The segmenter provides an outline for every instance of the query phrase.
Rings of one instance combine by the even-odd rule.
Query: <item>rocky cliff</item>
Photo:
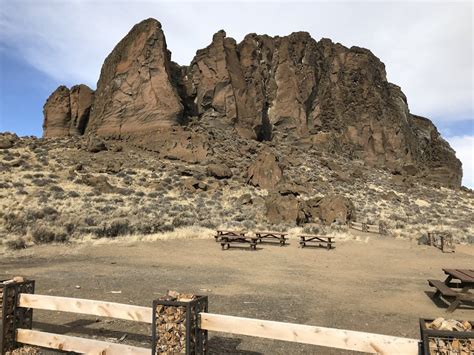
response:
[[[181,152],[173,158],[190,157],[189,161],[199,161],[199,157],[206,157],[213,127],[230,130],[241,138],[282,144],[294,142],[363,160],[367,165],[387,168],[397,173],[418,176],[428,180],[455,187],[460,186],[462,174],[461,164],[453,151],[428,119],[412,115],[409,111],[406,97],[399,87],[387,81],[384,64],[367,49],[356,47],[347,48],[328,39],[314,40],[307,32],[297,32],[284,37],[249,34],[238,44],[223,31],[216,32],[209,47],[199,50],[189,66],[180,66],[172,62],[160,23],[153,19],[147,19],[133,27],[105,60],[93,99],[90,89],[87,104],[78,105],[72,90],[60,86],[51,96],[45,105],[44,137],[80,134],[93,134],[133,139],[143,146],[161,152],[164,157],[170,149]],[[207,129],[194,136],[192,128],[202,123]]]
[[[70,90],[64,86],[58,87],[50,96],[47,100],[44,106],[44,122],[43,126],[44,130],[44,137],[55,137],[81,135],[84,133],[88,123],[91,106],[93,101],[94,93],[90,88],[85,85],[75,85]]]

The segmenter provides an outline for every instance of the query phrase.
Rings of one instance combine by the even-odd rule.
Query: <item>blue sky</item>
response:
[[[207,46],[215,32],[224,28],[228,35],[239,41],[249,32],[284,35],[301,30],[308,31],[316,39],[327,37],[348,46],[355,45],[371,49],[385,64],[389,81],[399,85],[407,96],[411,112],[431,119],[456,151],[464,166],[464,185],[474,187],[473,46],[473,4],[469,1],[451,2],[427,1],[413,2],[357,1],[335,2],[224,2],[175,2],[107,0],[99,1],[83,0],[62,1],[58,0],[14,1],[0,0],[0,131],[12,131],[20,135],[42,135],[42,107],[46,99],[57,86],[84,83],[95,89],[102,63],[106,56],[135,23],[148,17],[154,17],[161,22],[174,60],[181,64],[189,64],[197,49]]]

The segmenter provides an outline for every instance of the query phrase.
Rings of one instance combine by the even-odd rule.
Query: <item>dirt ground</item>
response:
[[[41,294],[103,300],[147,306],[169,289],[209,296],[209,311],[213,313],[346,329],[415,338],[419,337],[418,319],[445,316],[446,306],[429,299],[430,289],[426,280],[430,278],[445,279],[441,268],[474,268],[474,246],[458,246],[455,253],[443,253],[432,247],[420,246],[408,241],[373,236],[367,241],[339,241],[335,250],[313,249],[300,249],[296,240],[292,240],[289,246],[283,247],[264,244],[256,251],[233,249],[224,252],[213,239],[164,240],[152,242],[124,241],[102,244],[43,246],[7,254],[0,254],[0,278],[22,275],[36,280],[36,293]],[[149,346],[151,330],[145,324],[65,313],[35,311],[34,328],[45,331],[115,341],[126,335],[124,343],[145,347]],[[348,354],[352,352],[313,346],[212,332],[210,336],[211,353],[260,354]],[[473,319],[473,308],[468,305],[455,311],[453,317],[459,319]]]

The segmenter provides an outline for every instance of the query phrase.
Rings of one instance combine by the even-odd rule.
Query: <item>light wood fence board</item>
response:
[[[20,294],[18,304],[21,307],[46,310],[68,312],[107,317],[142,322],[152,324],[152,311],[151,307],[145,307],[109,302],[53,296],[33,294]]]
[[[370,353],[416,355],[418,354],[418,344],[419,340],[413,339],[353,331],[304,325],[237,317],[206,313],[201,313],[201,328],[210,331],[226,332],[243,335],[252,336],[303,343],[321,346],[343,349]]]
[[[49,333],[26,329],[17,329],[17,335],[16,340],[20,343],[65,351],[69,351],[88,354],[113,355],[150,355],[151,351],[150,349],[118,344],[95,340],[69,336]]]

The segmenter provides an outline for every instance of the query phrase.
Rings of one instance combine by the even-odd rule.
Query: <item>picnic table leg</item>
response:
[[[448,313],[452,313],[461,303],[461,301],[456,298],[449,306],[447,310],[445,311]]]
[[[305,237],[301,237],[300,244],[301,244],[301,248],[304,248],[305,246]]]

